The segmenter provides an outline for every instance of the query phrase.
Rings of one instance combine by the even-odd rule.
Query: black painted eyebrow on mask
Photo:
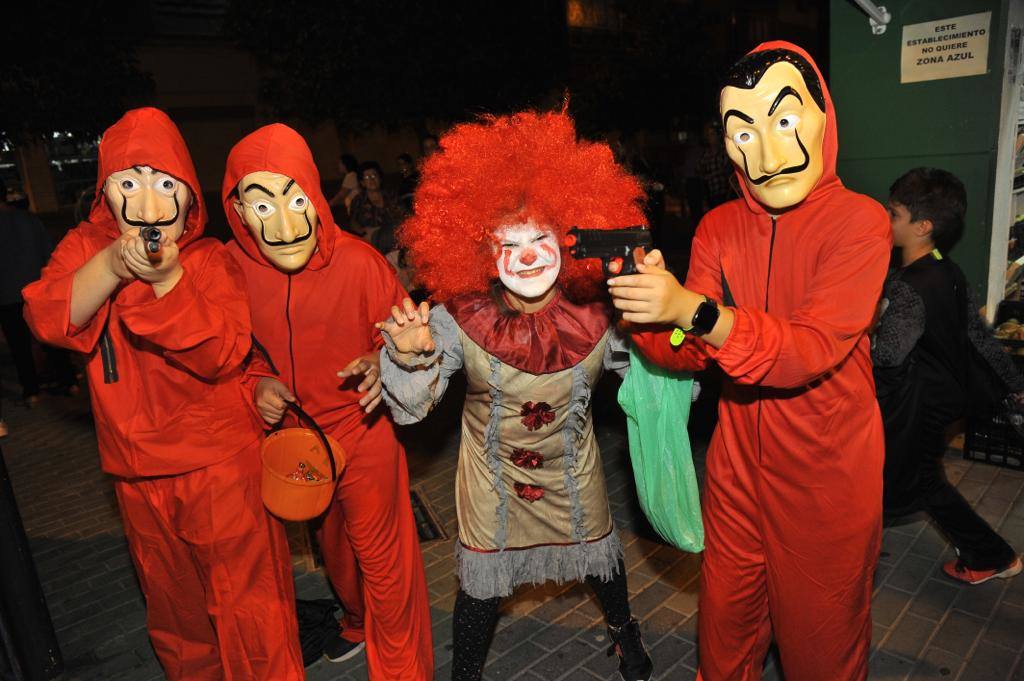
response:
[[[295,179],[290,179],[283,189],[282,194],[285,195],[289,192],[290,188],[295,184]]]
[[[266,194],[271,197],[275,197],[275,194],[266,188],[261,185],[256,183],[253,183],[244,188],[244,192],[248,192],[253,189],[258,189]]]
[[[739,118],[749,124],[754,124],[754,119],[746,114],[738,110],[730,109],[723,115],[723,129],[726,125],[730,116],[734,116]]]
[[[773,102],[768,112],[768,116],[772,115],[785,97],[790,95],[796,98],[803,105],[802,99],[797,91],[789,85],[782,88]]]

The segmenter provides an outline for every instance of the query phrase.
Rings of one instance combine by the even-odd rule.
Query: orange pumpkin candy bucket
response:
[[[262,475],[261,492],[264,505],[274,515],[284,520],[299,521],[312,519],[324,512],[333,497],[337,480],[345,465],[345,454],[339,443],[325,434],[312,418],[296,404],[290,402],[287,406],[296,413],[299,421],[308,424],[311,428],[299,427],[282,428],[269,434],[261,444]]]

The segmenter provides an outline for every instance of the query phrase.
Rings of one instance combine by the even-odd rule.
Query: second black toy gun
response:
[[[570,254],[577,260],[595,258],[601,259],[603,272],[606,277],[637,273],[633,255],[635,249],[639,247],[647,251],[653,246],[653,241],[649,230],[641,225],[617,229],[581,229],[573,226],[569,231],[564,243],[570,250]]]

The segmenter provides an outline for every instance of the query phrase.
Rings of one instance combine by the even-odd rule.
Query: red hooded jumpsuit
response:
[[[250,318],[244,295],[244,276],[219,241],[200,238],[207,217],[192,161],[180,133],[163,111],[147,108],[130,111],[104,134],[100,146],[96,198],[88,219],[64,236],[39,280],[24,289],[26,319],[41,341],[85,353],[102,468],[112,475],[128,542],[147,604],[147,623],[153,646],[169,679],[186,681],[232,679],[303,679],[290,562],[283,526],[266,515],[260,496],[259,423],[253,418],[242,382],[243,365],[250,348]],[[188,185],[194,199],[179,244],[183,276],[171,292],[157,300],[150,285],[138,280],[121,285],[88,322],[77,327],[69,322],[74,272],[121,234],[102,191],[107,176],[135,165],[145,165],[168,173]]]
[[[734,302],[735,326],[720,350],[688,337],[679,351],[672,348],[665,333],[638,335],[638,345],[652,360],[669,368],[700,369],[712,358],[727,375],[719,406],[719,423],[708,449],[703,511],[706,535],[699,608],[700,670],[705,681],[760,680],[762,664],[774,630],[788,681],[846,681],[866,678],[871,631],[870,598],[881,533],[881,497],[884,444],[866,332],[879,299],[892,244],[886,212],[875,200],[845,189],[836,175],[837,139],[835,109],[821,80],[827,105],[823,175],[805,201],[774,218],[751,197],[737,169],[745,199],[728,202],[705,215],[694,239],[686,287],[721,302],[725,283]],[[755,51],[782,48],[810,57],[789,42],[761,44]]]
[[[312,156],[303,138],[287,126],[276,124],[259,129],[239,142],[230,152],[222,192],[225,211],[236,239],[227,247],[245,273],[252,310],[254,334],[269,356],[274,371],[326,433],[337,439],[347,454],[347,465],[318,535],[328,575],[345,608],[344,638],[354,641],[366,640],[369,678],[391,681],[432,679],[433,670],[430,615],[422,560],[411,506],[405,452],[397,440],[391,420],[381,409],[367,416],[358,402],[362,395],[355,390],[362,376],[344,382],[335,375],[355,358],[379,350],[384,342],[372,324],[387,317],[406,295],[389,264],[368,244],[340,231],[333,221]],[[312,202],[318,216],[317,249],[304,269],[290,275],[279,271],[260,253],[255,238],[232,207],[238,182],[247,174],[264,170],[292,177]]]

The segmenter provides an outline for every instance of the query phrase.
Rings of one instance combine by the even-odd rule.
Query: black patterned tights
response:
[[[460,589],[455,602],[453,617],[454,640],[453,645],[452,681],[480,681],[489,646],[497,621],[501,597],[483,599],[474,598]],[[626,574],[624,565],[621,560],[611,581],[604,581],[597,577],[589,576],[585,580],[593,590],[604,612],[608,626],[620,627],[630,620]]]

